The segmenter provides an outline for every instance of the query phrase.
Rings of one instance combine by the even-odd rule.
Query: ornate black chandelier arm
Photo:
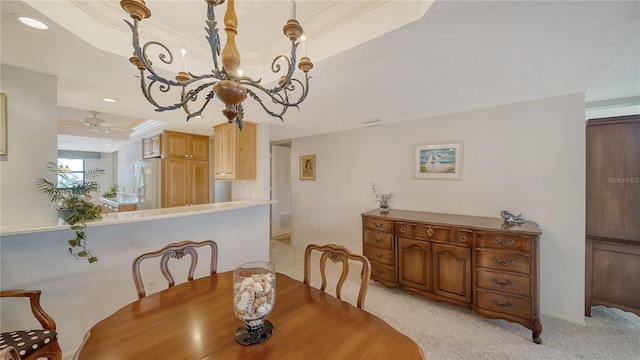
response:
[[[287,106],[283,106],[280,113],[276,113],[267,108],[260,97],[253,91],[249,89],[247,89],[247,91],[248,95],[260,104],[261,106],[270,116],[278,118],[282,121],[283,121],[283,117],[282,117],[286,112],[288,108]],[[273,96],[271,98],[273,101]]]
[[[294,78],[290,79],[287,85],[283,87],[278,87],[278,92],[274,91],[274,89],[268,89],[256,82],[244,81],[246,80],[239,81],[242,85],[258,89],[271,98],[274,103],[286,107],[296,106],[304,101],[309,91],[309,78],[308,73],[305,73],[305,81],[304,85],[299,79]],[[299,98],[295,102],[290,102],[289,97],[296,89],[294,82],[298,84],[301,91]],[[286,96],[281,96],[280,90],[285,90],[281,92]]]
[[[189,109],[187,103],[190,98],[189,99],[188,97],[184,103],[183,108],[187,114],[186,122],[187,120],[187,122],[192,118],[197,117],[195,118],[199,118],[202,116],[202,112],[214,96],[214,94],[213,90],[212,90],[207,93],[207,95],[205,101],[199,109],[198,111],[192,113]],[[195,101],[197,97],[197,94],[190,100]],[[185,96],[184,92],[182,93],[183,97]],[[155,110],[158,111],[160,110]]]
[[[142,48],[140,45],[137,28],[138,21],[134,19],[135,26],[128,21],[124,20],[127,23],[131,30],[133,35],[133,41],[134,55],[150,74],[146,77],[151,80],[160,82],[167,85],[174,86],[186,86],[202,79],[213,78],[221,80],[228,76],[216,67],[212,72],[212,74],[196,75],[189,73],[191,79],[184,81],[176,81],[171,79],[167,79],[157,74],[147,56],[147,49],[151,46],[158,46],[164,50],[157,57],[165,64],[173,64],[173,56],[171,51],[163,44],[156,41],[148,41]],[[216,39],[217,33],[217,29],[215,29],[214,34],[216,34],[213,39]],[[217,44],[217,40],[213,40],[212,44]]]
[[[211,49],[214,66],[214,70],[217,72],[219,70],[218,63],[218,56],[220,56],[220,41],[218,32],[217,23],[215,20],[215,13],[214,11],[216,4],[215,2],[207,2],[207,20],[206,22],[207,26],[205,29],[207,33],[206,39],[208,40]]]

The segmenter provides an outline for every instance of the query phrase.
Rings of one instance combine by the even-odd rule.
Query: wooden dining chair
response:
[[[207,240],[200,242],[195,242],[190,240],[186,240],[176,243],[171,243],[159,250],[142,254],[133,261],[132,270],[134,281],[139,299],[144,298],[146,294],[140,271],[140,265],[143,260],[150,258],[161,257],[160,262],[160,270],[168,283],[168,287],[175,286],[175,281],[168,268],[168,262],[170,258],[180,259],[189,254],[191,261],[188,273],[188,281],[192,281],[198,260],[197,248],[205,246],[210,246],[211,250],[210,270],[210,274],[216,273],[217,269],[217,255],[218,251],[217,244],[211,240]]]
[[[0,349],[0,360],[21,360],[21,359],[18,353],[14,347],[10,346],[3,348]]]
[[[32,315],[41,323],[42,329],[32,329],[11,331],[0,333],[0,345],[6,345],[6,348],[13,347],[18,356],[17,359],[28,360],[32,360],[45,357],[50,360],[62,360],[62,351],[57,340],[56,324],[53,318],[46,313],[41,306],[40,302],[41,290],[4,290],[0,292],[0,298],[10,297],[15,298],[29,298]],[[13,359],[17,357],[8,350],[4,353],[0,354],[8,359]]]
[[[311,262],[312,253],[319,252],[321,255],[319,263],[322,282],[320,290],[325,291],[327,284],[327,278],[325,273],[327,258],[335,263],[342,262],[342,272],[336,286],[336,297],[341,300],[341,290],[343,285],[346,280],[349,273],[349,260],[360,262],[362,265],[361,280],[357,303],[358,308],[363,309],[370,276],[370,272],[371,266],[369,260],[365,256],[353,253],[343,246],[332,244],[318,245],[312,244],[307,246],[305,251],[304,266],[304,283],[310,286]]]

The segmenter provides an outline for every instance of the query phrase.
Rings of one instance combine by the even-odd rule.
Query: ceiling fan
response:
[[[79,128],[87,128],[93,132],[98,132],[107,134],[112,132],[129,134],[131,130],[124,128],[116,127],[111,124],[107,123],[104,119],[99,118],[98,116],[101,112],[93,111],[89,112],[94,116],[85,118],[83,123],[72,121],[68,121],[62,120],[60,126],[63,127],[70,128],[74,127]]]

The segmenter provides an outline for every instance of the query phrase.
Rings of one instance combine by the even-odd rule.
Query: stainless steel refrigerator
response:
[[[133,165],[134,179],[136,188],[135,192],[137,196],[137,209],[142,210],[160,208],[162,203],[161,198],[162,193],[161,192],[162,176],[161,171],[161,159],[157,158],[149,159],[136,161]]]

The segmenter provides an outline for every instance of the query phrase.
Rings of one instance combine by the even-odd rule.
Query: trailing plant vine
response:
[[[104,174],[104,170],[98,169],[85,170],[82,180],[69,171],[61,171],[59,166],[55,163],[49,161],[47,168],[57,176],[57,181],[54,182],[42,177],[36,180],[36,187],[42,192],[49,197],[50,201],[56,203],[61,216],[70,226],[75,233],[74,237],[68,240],[70,254],[74,255],[77,259],[82,258],[86,258],[89,263],[93,263],[99,260],[87,247],[87,226],[86,221],[101,218],[102,207],[89,201],[92,193],[100,191],[100,184],[95,180]]]

